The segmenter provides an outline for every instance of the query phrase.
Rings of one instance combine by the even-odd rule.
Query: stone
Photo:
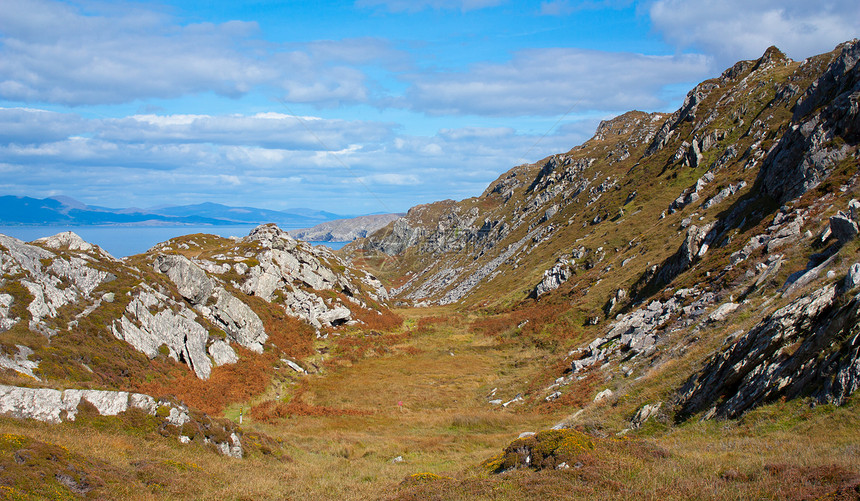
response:
[[[167,422],[172,425],[177,427],[181,427],[185,424],[191,421],[191,419],[187,412],[187,411],[171,406],[169,413],[166,419]]]
[[[210,344],[208,348],[208,353],[212,358],[215,366],[238,363],[238,357],[232,347],[225,341],[219,340]]]
[[[657,416],[662,406],[662,401],[655,404],[647,404],[640,408],[631,420],[631,428],[638,429],[647,421]]]
[[[548,395],[545,399],[545,401],[549,402],[557,399],[563,395],[560,391],[556,391]]]
[[[267,223],[259,226],[253,229],[248,236],[242,239],[242,241],[249,242],[259,242],[263,247],[273,249],[285,250],[290,251],[296,248],[298,242],[288,234],[279,228],[276,224]]]
[[[268,338],[262,322],[257,314],[245,303],[222,288],[218,288],[213,295],[216,299],[215,304],[207,308],[198,308],[208,318],[227,333],[237,343],[257,353],[263,353],[263,344]]]
[[[58,390],[48,389],[25,388],[0,385],[0,414],[22,419],[33,419],[54,424],[62,422],[61,412],[66,411],[63,405],[62,392]]]
[[[303,374],[307,374],[306,370],[296,363],[288,359],[281,359],[282,363],[283,362],[293,370],[298,373]]]
[[[738,303],[729,302],[721,305],[714,311],[710,314],[708,318],[708,322],[714,323],[723,321],[733,312],[740,306]]]
[[[78,235],[71,231],[67,231],[48,237],[40,238],[34,241],[48,247],[54,249],[60,249],[65,248],[72,250],[87,252],[93,250],[94,246],[91,244],[86,242]]]
[[[860,263],[854,263],[850,268],[844,280],[843,285],[844,290],[850,290],[860,285]]]
[[[543,278],[539,284],[534,289],[532,293],[533,297],[538,298],[544,294],[558,288],[563,283],[569,279],[571,273],[568,265],[563,262],[558,262],[550,269],[545,271]]]
[[[351,312],[348,308],[342,307],[338,307],[321,314],[317,317],[321,322],[336,326],[346,322],[351,318]]]
[[[14,297],[8,294],[0,293],[0,332],[7,330],[17,323],[21,319],[15,318],[10,318],[9,316],[12,305],[14,301]]]
[[[851,219],[856,222],[860,222],[860,202],[856,199],[852,199],[848,204],[848,214]]]
[[[10,369],[40,381],[41,379],[35,375],[33,371],[38,367],[39,362],[29,360],[29,356],[33,354],[33,350],[26,346],[20,345],[16,345],[17,351],[16,355],[9,355],[3,352],[2,347],[0,347],[0,367]]]
[[[160,346],[166,346],[170,357],[178,361],[182,358],[200,379],[208,379],[211,372],[211,363],[206,353],[206,343],[208,339],[208,331],[196,321],[196,315],[183,304],[173,305],[166,296],[145,287],[134,297],[125,310],[124,315],[110,327],[114,336],[129,343],[134,348],[152,358],[158,357]],[[152,313],[151,308],[157,311]]]
[[[605,389],[597,394],[594,399],[594,402],[598,402],[609,399],[614,395],[614,392],[610,389]]]
[[[114,416],[129,409],[129,394],[126,392],[68,389],[63,392],[63,405],[67,413],[68,420],[74,421],[76,416],[78,406],[82,400],[85,400],[93,405],[102,416]]]
[[[63,391],[45,388],[28,388],[0,385],[0,413],[19,418],[35,419],[41,421],[56,424],[65,420],[74,421],[80,404],[84,399],[93,405],[101,416],[114,416],[126,411],[131,407],[141,409],[151,415],[155,415],[155,400],[149,395],[116,391],[67,389]]]
[[[761,185],[764,192],[781,203],[794,199],[821,183],[838,163],[845,159],[851,150],[848,144],[835,144],[828,139],[838,136],[846,138],[855,137],[860,133],[860,109],[856,104],[856,92],[860,91],[860,65],[856,64],[860,56],[860,41],[855,39],[841,46],[838,55],[827,68],[797,100],[790,125],[777,144],[768,153],[758,174],[757,184]]]
[[[241,442],[239,437],[234,431],[229,437],[230,444],[224,443],[220,444],[222,454],[233,458],[240,459],[243,457],[243,451]]]
[[[157,402],[152,396],[144,394],[132,393],[129,398],[129,407],[140,409],[146,412],[150,415],[155,415],[158,407]]]
[[[830,228],[834,237],[842,244],[844,244],[854,239],[858,233],[858,224],[847,215],[840,211],[840,212],[830,218]]]
[[[157,272],[166,274],[176,285],[181,295],[194,305],[205,303],[212,293],[214,288],[213,282],[208,276],[204,270],[182,255],[160,255],[155,259],[153,266]]]

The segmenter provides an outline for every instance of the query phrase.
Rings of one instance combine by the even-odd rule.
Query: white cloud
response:
[[[121,206],[218,201],[235,205],[255,205],[265,207],[310,206],[315,207],[354,207],[359,199],[363,205],[359,211],[404,210],[411,206],[447,197],[462,198],[477,195],[503,171],[515,165],[567,149],[589,137],[596,121],[567,122],[542,139],[540,134],[522,134],[509,127],[470,127],[442,129],[430,136],[396,134],[390,124],[303,117],[305,125],[328,142],[326,149],[288,114],[269,112],[250,115],[138,115],[115,119],[85,119],[71,113],[58,113],[32,109],[0,109],[0,145],[3,192],[43,197],[62,193],[96,205]],[[57,128],[50,138],[36,139],[37,131],[53,122]],[[16,120],[26,125],[21,132],[8,133]],[[302,133],[306,136],[279,141]]]
[[[376,184],[400,186],[416,185],[420,183],[420,181],[418,177],[414,175],[395,173],[384,173],[358,178],[359,181],[366,184]],[[351,182],[349,178],[344,178],[344,182]]]
[[[860,4],[855,0],[834,0],[823,2],[811,2],[807,0],[658,0],[651,5],[649,11],[654,29],[663,35],[666,40],[681,48],[695,48],[716,56],[723,67],[738,60],[758,58],[770,45],[775,45],[792,58],[800,59],[832,50],[837,44],[860,35]]]
[[[388,42],[373,38],[320,42],[310,44],[285,46],[262,42],[257,23],[234,21],[219,24],[205,23],[184,25],[165,15],[133,8],[86,14],[72,6],[48,0],[4,0],[0,17],[0,98],[21,102],[48,102],[71,105],[123,103],[145,98],[175,98],[190,94],[210,92],[229,97],[238,97],[260,87],[276,89],[289,100],[328,106],[344,103],[366,102],[369,97],[367,76],[349,65],[358,63],[403,64],[404,56],[390,47]]]
[[[92,126],[87,121],[74,114],[53,112],[35,109],[19,108],[0,108],[0,143],[30,144],[50,142],[65,139],[73,135],[89,132]]]
[[[468,72],[410,75],[412,86],[400,105],[435,115],[456,114],[469,114],[491,116],[560,116],[573,107],[576,111],[593,110],[626,111],[632,109],[656,109],[666,106],[667,102],[658,96],[668,85],[703,79],[711,73],[709,58],[701,55],[652,56],[632,53],[607,52],[569,48],[523,50],[515,53],[510,61],[502,64],[485,63],[473,65]]]
[[[361,7],[383,7],[387,10],[393,12],[418,12],[426,9],[445,10],[459,10],[463,12],[493,7],[503,4],[507,0],[356,0],[356,6]]]
[[[199,115],[185,114],[163,115],[135,115],[123,118],[84,119],[75,114],[22,108],[0,108],[0,146],[5,143],[23,145],[54,143],[80,136],[87,137],[107,143],[129,145],[145,143],[152,146],[163,144],[206,144],[254,146],[263,149],[299,149],[316,150],[323,147],[333,150],[348,148],[356,142],[383,141],[392,136],[395,124],[382,122],[298,117],[280,113],[268,112],[251,115]]]

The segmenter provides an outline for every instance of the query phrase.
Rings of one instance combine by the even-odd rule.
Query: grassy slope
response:
[[[564,417],[571,407],[541,403],[514,405],[504,409],[488,404],[487,395],[496,387],[498,397],[508,400],[533,376],[554,370],[555,353],[509,331],[487,336],[468,327],[486,325],[479,319],[441,308],[400,312],[408,318],[397,335],[395,342],[356,359],[329,342],[328,368],[323,375],[281,378],[289,383],[278,388],[281,401],[302,400],[289,416],[261,423],[248,416],[247,407],[275,396],[271,393],[246,404],[243,426],[251,455],[241,460],[228,459],[201,445],[180,445],[174,437],[164,438],[143,419],[86,419],[57,426],[0,419],[0,463],[7,467],[1,480],[0,495],[17,498],[54,496],[38,480],[44,472],[52,489],[72,497],[69,488],[51,479],[71,470],[91,487],[87,497],[135,498],[244,499],[310,497],[314,499],[520,499],[525,496],[568,498],[572,494],[593,499],[665,498],[764,499],[813,499],[849,486],[858,479],[858,416],[856,398],[843,408],[822,406],[811,409],[801,401],[772,404],[733,422],[689,422],[679,427],[656,421],[620,440],[614,436],[632,411],[623,399],[599,404],[587,404],[602,387],[583,383],[585,414],[580,428],[594,435],[595,449],[577,458],[580,467],[562,471],[520,471],[492,476],[479,465],[499,452],[521,432],[545,429]],[[667,384],[665,379],[646,375],[637,392],[660,393]],[[21,466],[15,462],[15,452],[36,451]]]

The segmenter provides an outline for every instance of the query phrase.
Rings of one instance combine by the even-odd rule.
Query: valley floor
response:
[[[504,407],[490,400],[509,401],[531,385],[546,385],[545,377],[562,372],[555,349],[512,337],[488,336],[470,329],[474,317],[442,308],[403,310],[404,327],[390,333],[334,335],[316,344],[328,358],[309,361],[326,368],[319,374],[299,376],[283,368],[263,395],[241,406],[245,442],[255,451],[242,460],[223,457],[200,444],[183,445],[130,416],[123,419],[84,416],[73,423],[54,425],[0,418],[0,498],[231,499],[571,499],[858,499],[860,495],[860,416],[855,397],[844,407],[820,406],[812,408],[800,401],[782,402],[761,408],[736,421],[649,422],[641,429],[618,437],[612,424],[630,419],[617,403],[591,403],[598,388],[591,377],[582,380],[579,404],[524,400]],[[584,420],[578,428],[590,436],[595,448],[582,452],[568,469],[535,471],[526,468],[493,475],[481,464],[497,455],[522,432],[548,429],[582,406],[599,409],[607,421]],[[234,404],[225,414],[239,420],[240,406]]]

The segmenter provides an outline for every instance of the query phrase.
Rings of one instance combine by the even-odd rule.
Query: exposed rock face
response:
[[[14,301],[14,297],[8,294],[0,294],[0,332],[7,331],[21,319],[10,316],[11,312],[11,307]]]
[[[155,260],[154,267],[158,272],[165,273],[176,285],[180,294],[194,305],[203,304],[212,295],[214,284],[205,271],[185,257],[180,255],[160,255]]]
[[[41,379],[32,372],[38,367],[38,362],[29,360],[29,356],[33,354],[33,350],[28,347],[21,345],[16,345],[17,352],[13,354],[6,354],[0,348],[0,367],[13,370],[37,380]]]
[[[153,264],[156,270],[166,274],[176,285],[181,295],[201,314],[227,333],[233,341],[258,353],[262,353],[264,343],[268,337],[264,330],[262,321],[250,307],[228,292],[214,280],[209,277],[204,270],[187,258],[179,255],[159,255]]]
[[[246,273],[247,277],[239,287],[244,293],[257,296],[270,301],[277,295],[289,312],[316,327],[339,325],[351,319],[348,304],[327,304],[320,295],[301,289],[303,287],[318,291],[332,290],[353,297],[364,291],[368,299],[378,302],[388,301],[388,293],[379,281],[368,273],[356,270],[346,271],[347,265],[327,248],[302,245],[274,225],[264,225],[255,229],[245,240],[249,242],[258,242],[265,248],[258,256],[259,264],[252,267]],[[333,268],[344,268],[344,273],[336,273]],[[330,312],[337,309],[337,313]]]
[[[79,404],[84,400],[94,405],[100,414],[106,416],[113,416],[133,408],[144,410],[151,415],[155,415],[158,406],[154,398],[148,395],[124,392],[92,390],[58,390],[39,388],[28,388],[0,385],[0,413],[18,418],[34,419],[55,424],[65,420],[75,421]]]
[[[653,283],[660,285],[669,283],[681,273],[687,270],[692,264],[700,259],[707,253],[717,234],[715,230],[716,223],[712,222],[701,227],[694,225],[690,226],[687,230],[685,239],[678,251],[663,263],[656,275],[653,279]]]
[[[112,332],[118,338],[127,342],[150,358],[158,356],[160,347],[165,346],[169,356],[175,360],[185,362],[200,379],[208,379],[212,365],[206,354],[206,344],[209,337],[208,331],[196,321],[197,316],[192,310],[143,284],[141,290],[128,305],[123,316],[111,326]],[[157,313],[151,313],[153,308]]]
[[[116,416],[132,409],[138,409],[145,412],[151,416],[164,415],[162,427],[169,426],[186,430],[185,424],[193,423],[199,434],[205,430],[215,431],[211,420],[205,423],[197,423],[190,413],[188,408],[164,400],[160,401],[146,394],[112,391],[67,389],[62,391],[44,388],[28,388],[0,385],[0,414],[20,419],[33,419],[53,424],[75,420],[79,411],[79,405],[85,401],[94,406],[97,412],[103,416]],[[239,435],[232,428],[222,429],[231,435],[224,441],[211,440],[207,435],[203,437],[204,441],[211,443],[224,455],[240,458],[244,455]],[[185,436],[186,440],[179,440],[185,443],[190,442],[190,437]]]
[[[308,229],[294,230],[287,232],[294,238],[307,241],[319,241],[342,242],[363,238],[387,225],[391,222],[398,219],[405,214],[399,213],[394,214],[383,214],[363,216],[347,219],[343,219],[325,222]]]
[[[846,243],[854,239],[858,234],[858,229],[857,224],[850,216],[841,212],[830,218],[830,229],[837,240],[841,243]]]
[[[844,280],[843,287],[846,290],[851,290],[860,285],[860,263],[855,263],[850,267],[849,271]]]
[[[424,232],[411,226],[406,218],[401,218],[394,221],[389,234],[382,238],[372,240],[370,245],[384,253],[390,255],[400,254],[410,247],[418,244]]]
[[[820,77],[799,98],[795,107],[789,131],[782,137],[774,150],[768,155],[758,177],[766,193],[782,202],[795,198],[819,184],[846,155],[850,146],[857,144],[860,139],[860,107],[857,100],[857,94],[860,90],[860,43],[856,39],[842,45],[840,54]]]
[[[247,305],[239,299],[223,289],[217,289],[214,295],[216,303],[210,307],[199,305],[198,309],[226,332],[229,336],[239,344],[258,353],[263,353],[263,343],[269,338],[258,315]]]
[[[679,417],[705,411],[704,417],[736,417],[755,406],[783,397],[792,398],[808,394],[818,402],[840,404],[860,386],[860,317],[860,294],[840,307],[835,285],[829,285],[800,298],[770,315],[726,349],[714,356],[704,369],[692,377],[678,392]]]
[[[493,281],[492,290],[523,291],[520,299],[529,296],[544,300],[564,281],[574,281],[573,290],[586,290],[590,283],[614,279],[613,270],[647,261],[632,261],[642,253],[633,251],[638,241],[648,241],[648,226],[637,218],[638,231],[625,227],[631,216],[647,207],[646,199],[663,198],[666,187],[672,187],[674,197],[665,202],[666,211],[656,223],[679,231],[674,254],[650,257],[637,282],[622,284],[631,293],[623,301],[650,303],[650,296],[709,258],[714,248],[732,247],[731,267],[747,267],[751,258],[762,273],[755,287],[774,279],[787,259],[758,259],[764,251],[776,257],[776,251],[808,238],[800,231],[810,215],[788,203],[837,170],[850,173],[849,157],[857,153],[858,41],[852,41],[829,53],[796,63],[772,46],[756,61],[742,61],[690,91],[681,108],[671,115],[633,112],[602,122],[589,142],[531,164],[518,166],[501,175],[478,197],[457,202],[447,201],[414,207],[402,218],[352,248],[396,257],[385,261],[401,272],[402,285],[391,292],[395,298],[416,304],[482,301],[481,288]],[[569,263],[576,275],[555,264],[536,285],[520,266],[564,258],[559,249],[585,239],[592,249],[605,245],[614,233],[630,242],[627,248],[617,241],[601,266],[595,255],[584,263]],[[774,198],[783,205],[778,212],[783,217],[758,235],[743,235],[743,244],[732,240],[770,215],[760,209],[771,206]],[[832,225],[844,241],[858,224],[839,217]],[[606,317],[623,306],[618,299],[604,297]],[[596,312],[588,312],[589,319],[598,319]]]
[[[226,341],[216,341],[209,345],[208,352],[214,363],[217,366],[235,363],[239,360],[235,352]]]
[[[98,259],[113,259],[95,246],[81,245],[82,240],[71,232],[59,236],[43,239],[42,243],[55,250],[70,245],[76,249],[85,248],[78,255],[67,258],[56,252],[34,245],[27,244],[11,237],[0,235],[0,272],[6,276],[21,277],[19,281],[33,297],[27,308],[31,316],[29,329],[40,331],[50,335],[51,331],[45,328],[40,320],[50,317],[56,317],[59,309],[67,304],[87,299],[96,287],[115,278],[111,273],[96,268],[90,265]],[[14,322],[3,314],[3,324],[7,330]]]

